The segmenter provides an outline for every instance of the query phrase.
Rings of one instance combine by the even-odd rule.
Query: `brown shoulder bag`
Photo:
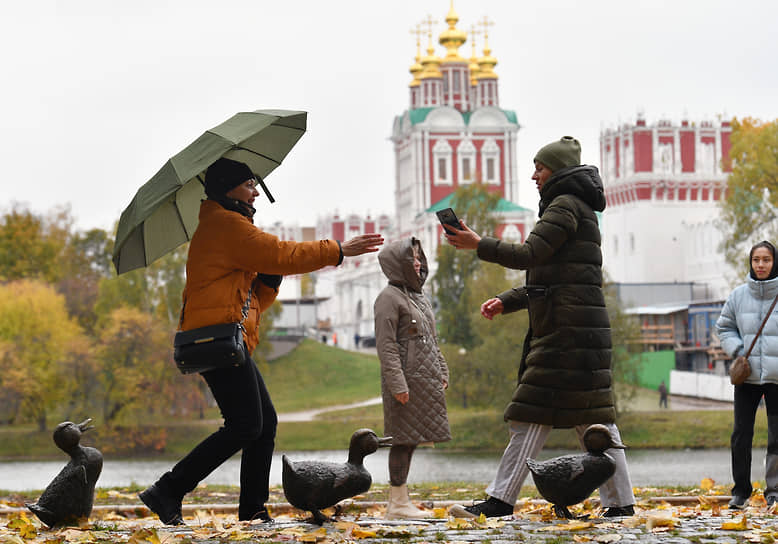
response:
[[[748,359],[755,345],[755,344],[778,301],[778,295],[777,295],[767,313],[748,350],[745,354],[740,356],[735,359],[730,368],[730,380],[733,385],[741,385],[751,375],[751,368]]]

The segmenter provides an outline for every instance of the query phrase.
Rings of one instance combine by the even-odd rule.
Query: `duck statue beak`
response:
[[[616,443],[617,442],[613,441],[610,447],[612,448],[619,449],[628,449],[627,446],[622,443]]]
[[[384,447],[391,447],[392,445],[392,437],[391,436],[387,437],[378,438],[378,446],[379,448]]]
[[[86,431],[94,428],[95,427],[89,424],[92,422],[92,418],[87,418],[87,419],[77,425],[81,432],[85,432]]]

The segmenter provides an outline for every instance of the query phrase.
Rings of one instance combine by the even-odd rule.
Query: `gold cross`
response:
[[[482,31],[484,35],[485,42],[489,41],[488,40],[488,27],[490,26],[494,26],[494,22],[489,20],[487,16],[484,16],[482,21],[479,21],[478,24],[483,27]]]
[[[421,23],[419,23],[414,28],[410,30],[410,34],[416,36],[416,40],[417,52],[418,53],[420,46],[420,39],[424,32],[421,28]]]
[[[475,25],[471,25],[470,28],[470,34],[472,41],[472,55],[473,57],[477,56],[476,51],[476,45],[475,38],[477,35],[482,33],[482,31],[478,30],[477,30]]]
[[[436,25],[436,21],[432,19],[431,15],[428,14],[425,20],[422,20],[420,24],[422,25],[426,25],[428,27],[428,31],[427,31],[430,42],[430,45],[432,45],[432,28],[435,23]]]

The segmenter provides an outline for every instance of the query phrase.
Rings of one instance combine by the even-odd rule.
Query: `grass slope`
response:
[[[380,365],[378,356],[348,351],[307,339],[287,354],[263,366],[261,370],[277,412],[282,413],[306,410],[361,401],[380,395]]]

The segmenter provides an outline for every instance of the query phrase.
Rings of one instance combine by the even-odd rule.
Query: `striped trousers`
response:
[[[551,426],[523,422],[509,421],[510,439],[501,459],[496,476],[487,488],[486,494],[509,504],[515,504],[521,488],[529,473],[525,462],[527,458],[535,459],[541,450],[552,428]],[[616,462],[615,474],[599,488],[601,507],[620,507],[636,504],[628,471],[624,450],[613,448],[606,451]],[[620,434],[615,424],[605,424],[614,438],[621,442]],[[581,448],[583,448],[582,436],[589,424],[575,426]]]

